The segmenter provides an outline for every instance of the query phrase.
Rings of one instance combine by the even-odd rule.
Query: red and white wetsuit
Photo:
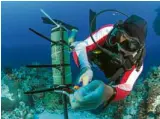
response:
[[[133,86],[136,80],[137,80],[143,69],[143,64],[138,72],[137,70],[136,72],[136,67],[134,66],[132,66],[132,69],[127,71],[123,74],[121,81],[120,79],[120,84],[112,86],[113,87],[116,89],[116,93],[117,92],[115,97],[114,100],[115,101],[123,99],[128,95],[133,88]],[[89,37],[83,41],[79,42],[75,42],[74,41],[73,46],[75,46],[75,51],[73,53],[73,57],[76,64],[78,66],[81,68],[85,67],[86,66],[90,66],[89,62],[88,61],[87,52],[91,51],[96,49],[97,47],[93,41],[92,41],[91,37]],[[104,44],[106,39],[107,39],[108,35],[113,28],[113,25],[111,24],[107,25],[106,25],[94,32],[92,35],[95,41],[96,42],[100,45],[102,45]]]

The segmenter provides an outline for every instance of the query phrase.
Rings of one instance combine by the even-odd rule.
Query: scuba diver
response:
[[[136,15],[132,15],[123,22],[122,21],[114,25],[110,24],[104,26],[98,30],[93,33],[93,34],[83,41],[72,42],[72,44],[75,48],[72,54],[75,63],[80,70],[80,73],[77,79],[75,88],[81,84],[81,87],[76,91],[74,93],[70,98],[70,102],[73,109],[78,110],[85,110],[104,109],[110,102],[122,100],[129,95],[132,90],[135,83],[141,73],[143,69],[143,62],[145,51],[145,41],[147,33],[147,22],[142,18]],[[106,81],[102,81],[101,79],[94,77],[93,68],[93,64],[97,66],[105,73]],[[106,52],[110,52],[108,54],[102,51],[99,46],[106,50]],[[94,37],[94,41],[92,40]]]

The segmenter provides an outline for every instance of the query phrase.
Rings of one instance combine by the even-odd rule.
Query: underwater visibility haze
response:
[[[152,1],[140,2],[136,1],[134,2],[124,1],[126,2],[106,1],[100,2],[96,1],[90,2],[70,1],[66,2],[54,1],[39,1],[35,2],[23,1],[18,2],[4,1],[1,4],[1,40],[1,56],[2,60],[1,65],[1,109],[2,119],[64,119],[75,119],[73,118],[82,119],[160,119],[160,46],[160,2],[150,2]],[[68,37],[72,39],[72,35],[76,35],[75,41],[84,41],[90,34],[90,10],[92,10],[92,14],[96,13],[106,9],[113,9],[121,11],[129,16],[134,15],[138,15],[147,21],[147,36],[145,41],[146,53],[145,58],[143,63],[144,65],[143,71],[136,82],[130,95],[123,100],[109,104],[107,108],[101,114],[95,114],[90,111],[78,111],[71,109],[68,99],[65,96],[49,91],[29,95],[23,93],[33,90],[52,89],[54,84],[61,85],[63,90],[64,88],[62,85],[66,83],[69,84],[75,80],[79,74],[79,70],[76,66],[70,53],[72,47],[68,47]],[[126,17],[117,12],[107,12],[96,17],[96,30],[107,24],[114,24],[121,20],[125,20]],[[57,32],[57,29],[53,25],[55,21],[63,26],[62,29],[67,29],[67,32]],[[98,78],[105,80],[104,74],[96,69],[94,75]],[[57,38],[64,39],[66,41],[50,41]],[[65,43],[63,51],[56,45],[63,46]],[[64,72],[61,77],[60,70]],[[37,65],[44,68],[36,68]],[[64,113],[65,108],[68,112]],[[61,80],[62,79],[67,79],[67,81]],[[67,106],[64,101],[68,102]],[[64,59],[62,63],[61,58]],[[52,70],[51,67],[55,67]]]

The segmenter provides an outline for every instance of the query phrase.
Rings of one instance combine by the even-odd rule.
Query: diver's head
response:
[[[122,26],[122,27],[130,37],[134,37],[138,39],[139,39],[140,43],[144,43],[145,39],[147,35],[147,22],[142,18],[136,15],[133,15],[131,16],[127,19],[125,20],[123,25]]]
[[[147,33],[147,22],[142,18],[136,15],[133,15],[129,17],[121,24],[116,24],[114,28],[111,32],[111,37],[107,40],[109,41],[107,41],[109,45],[113,45],[118,44],[122,45],[125,44],[125,49],[130,51],[134,51],[139,49],[142,46],[140,45],[144,45],[144,43]]]

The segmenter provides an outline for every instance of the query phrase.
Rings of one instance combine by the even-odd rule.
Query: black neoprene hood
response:
[[[126,32],[132,37],[136,37],[141,41],[139,42],[144,43],[145,39],[147,35],[147,24],[146,20],[145,20],[142,18],[136,15],[132,15],[126,19],[123,24],[123,27]]]

